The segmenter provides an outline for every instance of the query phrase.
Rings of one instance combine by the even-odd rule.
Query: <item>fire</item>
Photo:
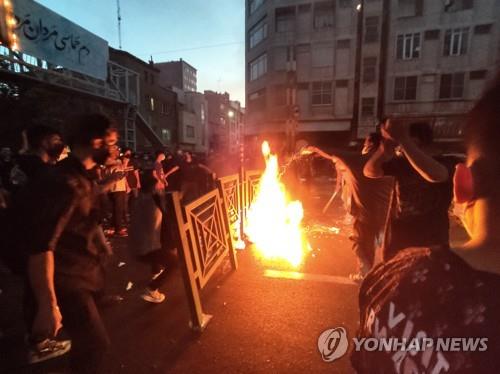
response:
[[[301,226],[301,222],[304,214],[302,205],[300,201],[290,201],[284,186],[280,181],[277,156],[271,153],[268,141],[261,145],[266,164],[266,168],[261,178],[256,195],[250,206],[245,227],[245,234],[255,246],[256,251],[262,259],[284,261],[295,267],[299,266],[302,262],[306,251],[310,249]]]

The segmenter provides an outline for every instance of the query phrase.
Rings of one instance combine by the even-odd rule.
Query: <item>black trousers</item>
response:
[[[178,265],[178,260],[175,249],[166,250],[168,249],[157,249],[141,257],[141,260],[150,264],[152,273],[155,274],[163,269],[163,272],[159,276],[154,279],[152,279],[148,285],[148,289],[154,290],[158,289],[163,285],[164,285],[172,273],[174,268]]]
[[[112,192],[109,194],[113,205],[113,224],[116,231],[118,231],[124,227],[124,223],[126,210],[127,198],[127,193],[124,191],[120,191],[118,192]]]
[[[361,219],[354,217],[353,228],[353,234],[352,238],[353,242],[353,249],[355,253],[360,261],[362,266],[366,271],[372,268],[374,262],[376,246],[375,243],[377,235],[380,233],[380,229],[369,220]]]
[[[56,292],[59,305],[63,320],[63,330],[68,334],[72,344],[70,356],[71,373],[82,374],[98,373],[110,343],[108,335],[96,305],[94,292],[83,290],[68,290]],[[26,279],[24,299],[24,310],[27,327],[30,331],[36,314],[37,308],[35,298]],[[35,341],[43,340],[46,337],[30,337]]]
[[[95,302],[95,293],[84,290],[74,290],[70,291],[57,292],[58,302],[63,319],[63,327],[70,337],[72,342],[72,347],[70,353],[70,361],[72,372],[77,373],[97,373],[105,357],[106,352],[110,344],[110,340],[103,322]]]

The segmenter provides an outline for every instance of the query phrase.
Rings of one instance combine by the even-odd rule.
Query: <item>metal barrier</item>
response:
[[[201,331],[205,328],[211,317],[203,312],[200,293],[228,255],[233,270],[237,269],[237,260],[233,242],[235,225],[240,224],[240,229],[244,226],[244,222],[248,208],[256,193],[261,174],[261,171],[248,171],[242,179],[237,174],[221,178],[217,181],[218,189],[212,191],[183,207],[178,191],[167,195],[167,208],[174,216],[167,218],[174,222],[175,240],[177,244],[181,270],[191,316],[191,327],[196,330]]]
[[[237,270],[237,261],[231,238],[229,223],[224,202],[218,190],[214,190],[185,206],[181,206],[180,193],[176,192],[168,195],[168,202],[173,209],[175,217],[175,227],[178,234],[178,252],[183,279],[191,315],[191,328],[201,331],[205,328],[211,316],[203,313],[200,297],[200,292],[205,286],[219,266],[223,263],[225,257],[229,256],[232,268]]]
[[[247,213],[251,203],[254,199],[257,193],[257,191],[262,174],[262,171],[258,170],[251,170],[244,173],[244,180],[242,181],[244,193],[242,208],[243,223],[247,222],[246,221]]]
[[[240,232],[243,218],[243,210],[244,202],[243,198],[244,194],[244,186],[240,181],[239,175],[235,174],[217,179],[217,186],[226,206],[228,219],[230,226],[234,232],[233,235],[233,240],[236,233],[236,235]]]

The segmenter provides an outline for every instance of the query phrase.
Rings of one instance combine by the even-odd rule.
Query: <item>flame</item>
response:
[[[310,249],[302,229],[301,224],[304,213],[301,201],[289,201],[284,185],[280,182],[277,156],[271,153],[269,144],[266,140],[262,145],[262,151],[266,164],[266,168],[261,178],[256,195],[250,206],[245,227],[245,233],[254,244],[258,256],[264,259],[282,261],[286,262],[294,267],[298,267],[303,261],[305,252]]]

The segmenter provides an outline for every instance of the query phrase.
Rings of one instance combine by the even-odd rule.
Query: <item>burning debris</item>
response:
[[[305,254],[311,250],[303,231],[302,224],[304,213],[301,201],[291,201],[284,186],[280,181],[279,174],[278,160],[277,156],[271,153],[268,142],[264,142],[261,147],[266,163],[266,167],[259,184],[256,196],[249,209],[245,232],[250,241],[254,243],[257,255],[263,259],[284,262],[296,267],[302,264]]]

